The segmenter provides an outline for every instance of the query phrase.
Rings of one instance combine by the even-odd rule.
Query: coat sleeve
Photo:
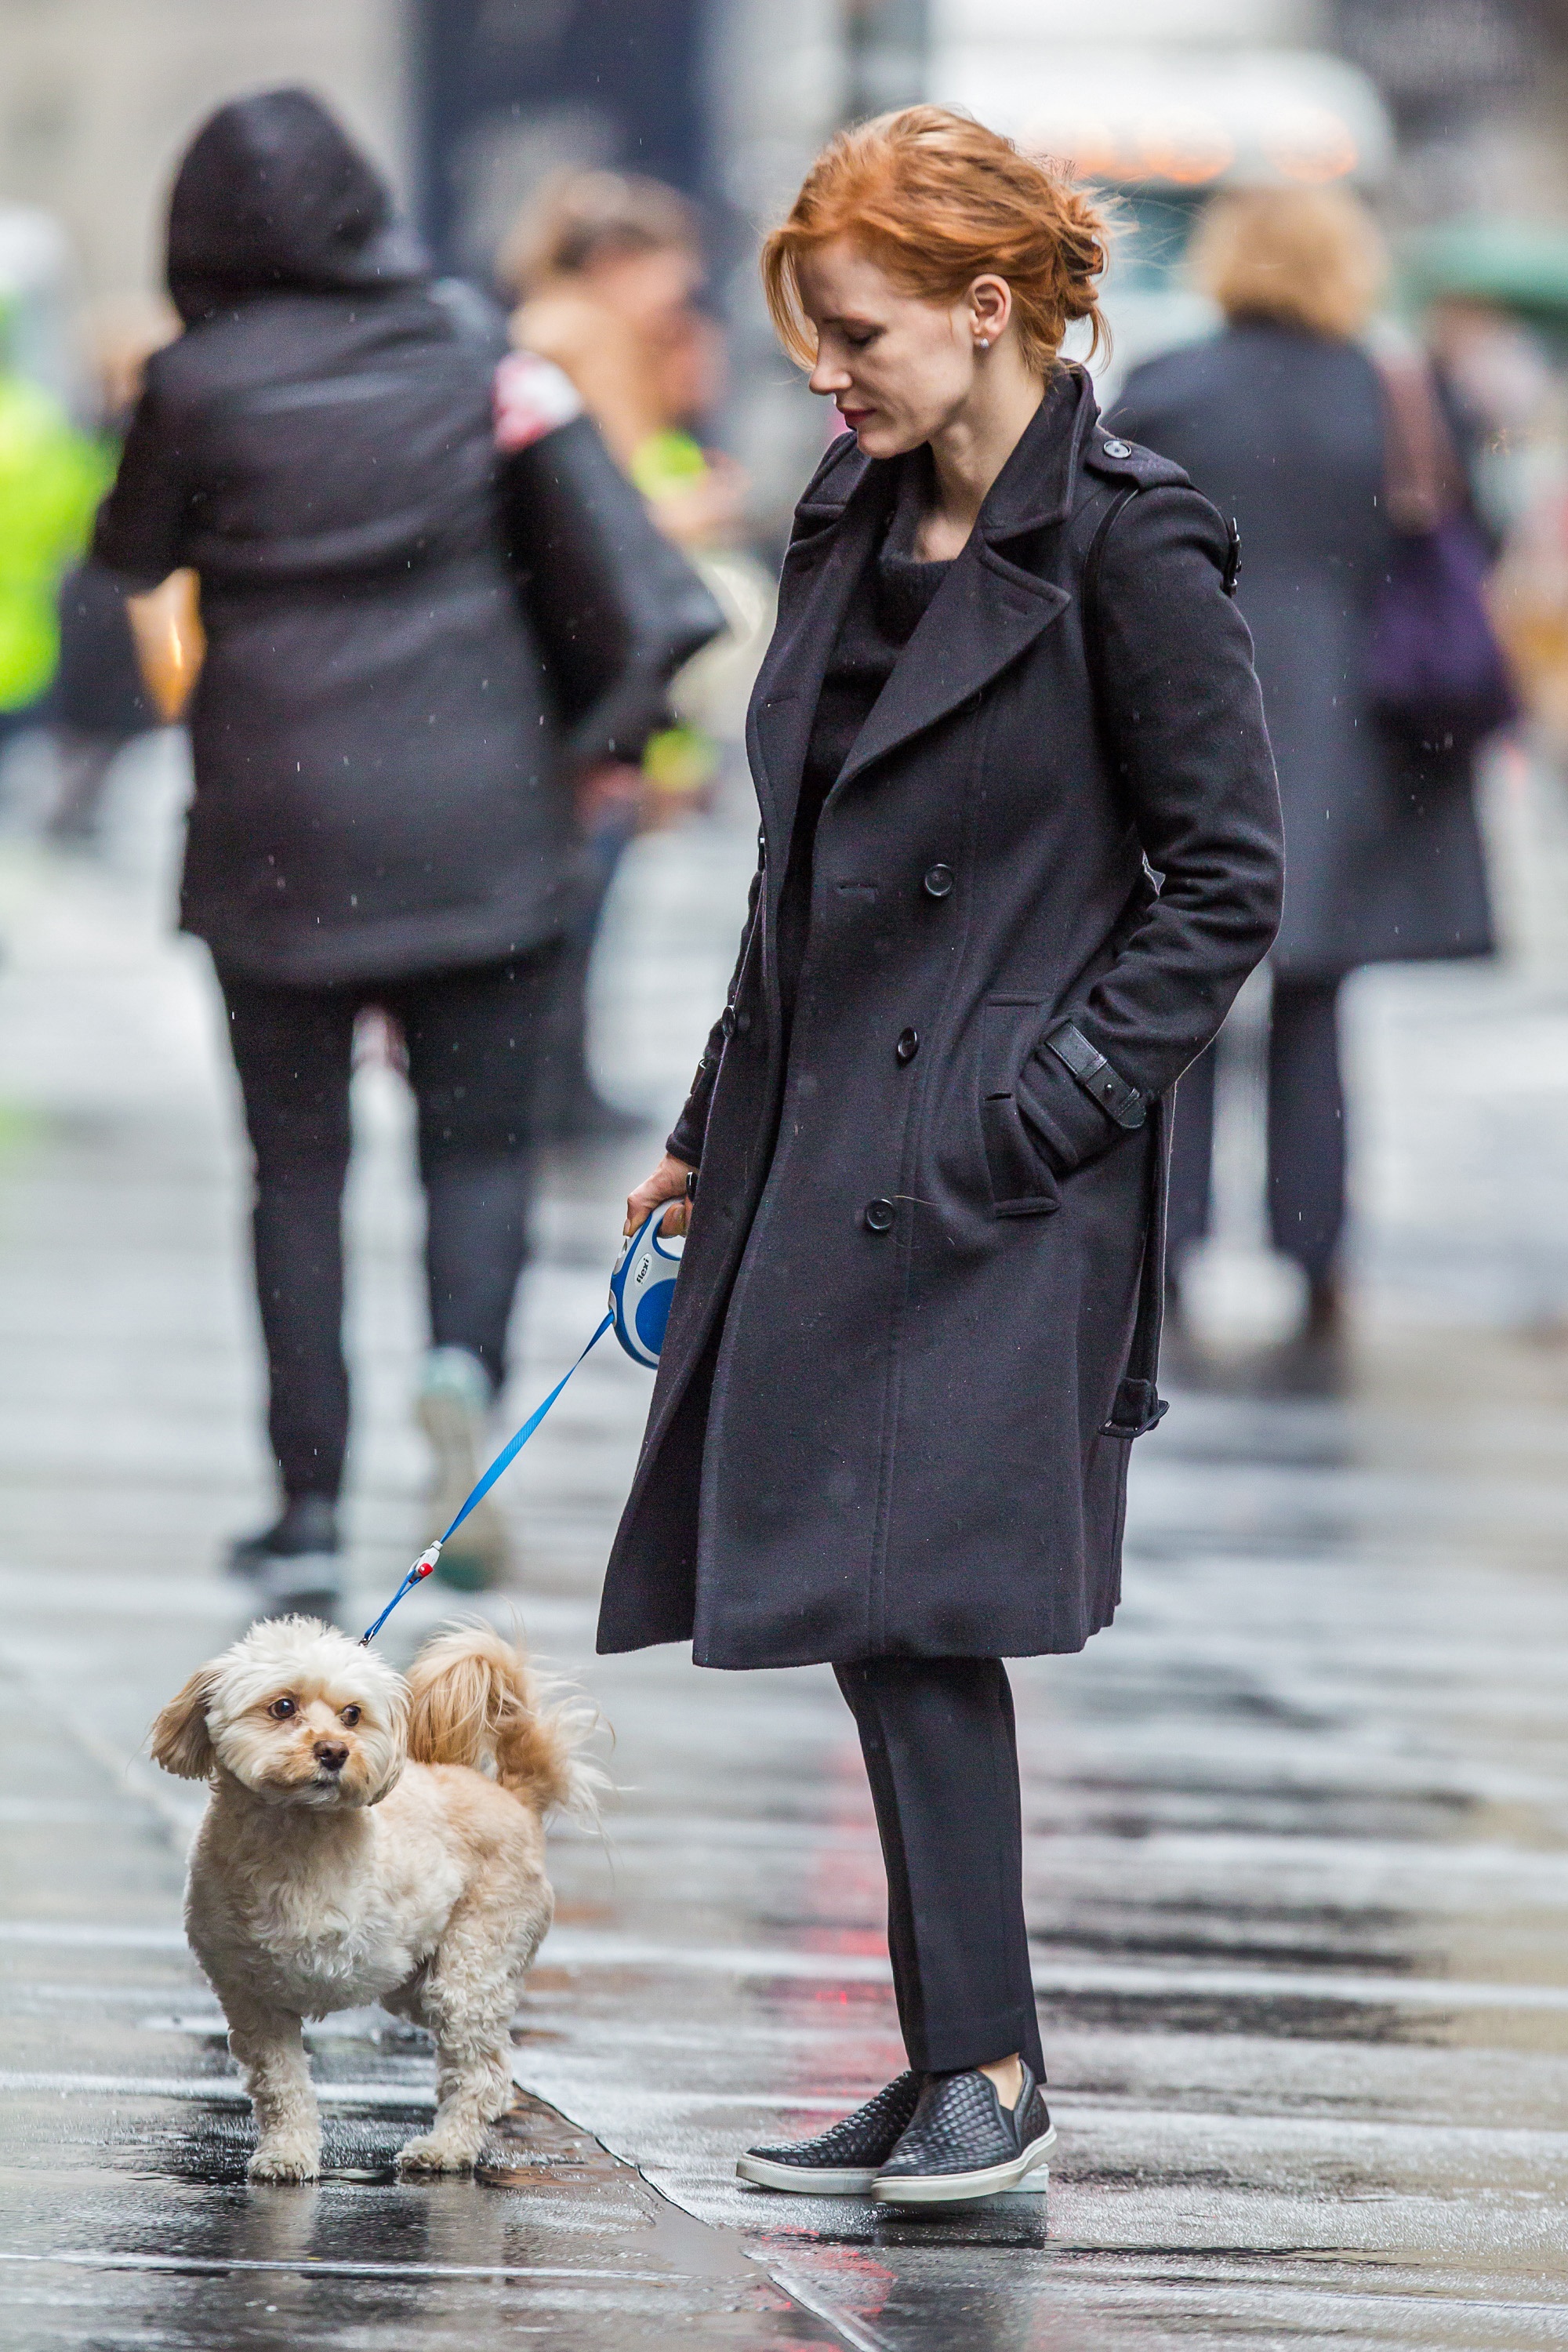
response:
[[[1146,488],[1123,509],[1103,544],[1098,614],[1102,715],[1113,766],[1149,866],[1163,878],[1112,963],[1057,1018],[1069,1020],[1146,1104],[1165,1092],[1215,1035],[1244,980],[1270,947],[1280,918],[1284,851],[1278,790],[1247,629],[1225,585],[1228,538],[1216,511],[1188,486]],[[1078,1166],[1117,1138],[1111,1120],[1043,1040],[1027,1062],[1020,1103],[1064,1171]]]
[[[763,870],[761,864],[750,886],[747,913],[732,977],[727,992],[725,1012],[712,1027],[698,1066],[688,1099],[667,1141],[667,1151],[696,1168],[700,1162],[709,1110],[723,1046],[729,1033],[737,993],[757,920]]]
[[[184,546],[188,499],[179,451],[158,386],[154,364],[133,415],[112,488],[99,511],[92,552],[99,562],[121,577],[132,593],[154,588],[187,561]]]

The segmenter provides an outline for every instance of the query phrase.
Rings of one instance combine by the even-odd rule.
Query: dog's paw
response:
[[[405,2176],[430,2176],[472,2171],[477,2158],[477,2150],[432,2133],[405,2144],[398,2158],[398,2170]]]
[[[251,2182],[264,2184],[301,2184],[315,2180],[319,2177],[321,2150],[318,2144],[292,2138],[279,2138],[259,2143],[247,2166],[247,2178]]]

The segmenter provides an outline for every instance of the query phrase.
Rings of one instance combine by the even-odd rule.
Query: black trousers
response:
[[[1277,1250],[1299,1262],[1310,1281],[1322,1280],[1330,1271],[1344,1222],[1346,1179],[1344,1099],[1338,1043],[1338,982],[1275,979],[1268,1049],[1268,1198],[1270,1235]],[[1184,1075],[1176,1091],[1172,1151],[1168,1242],[1173,1251],[1199,1239],[1208,1232],[1215,1116],[1215,1048],[1211,1045]]]
[[[1040,2077],[1044,2071],[1023,1906],[1021,1808],[1013,1705],[1005,1668],[999,1660],[884,1658],[837,1666],[838,1684],[856,1717],[878,1820],[889,1885],[889,1937],[900,2024],[911,2068],[924,2072],[957,2072],[1019,2053]]]
[[[556,943],[507,963],[391,982],[320,987],[277,985],[219,971],[255,1166],[253,1227],[256,1285],[269,1373],[268,1432],[285,1496],[339,1494],[349,1429],[349,1384],[342,1336],[343,1293],[342,1202],[351,1149],[350,1087],[355,1017],[367,1005],[384,1009],[402,1029],[417,1112],[419,1169],[427,1206],[426,1261],[432,1344],[468,1349],[500,1384],[509,1318],[526,1253],[531,1181],[530,1150],[539,1049],[559,949]]]

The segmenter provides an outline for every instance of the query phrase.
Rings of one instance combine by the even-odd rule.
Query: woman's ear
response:
[[[209,1777],[215,1762],[215,1751],[207,1730],[206,1709],[213,1696],[215,1669],[209,1664],[198,1669],[156,1717],[151,1735],[151,1751],[155,1763],[172,1774],[196,1780]]]
[[[1007,279],[987,272],[972,282],[967,299],[971,332],[983,348],[987,348],[1001,337],[1011,319],[1013,310],[1012,290]]]

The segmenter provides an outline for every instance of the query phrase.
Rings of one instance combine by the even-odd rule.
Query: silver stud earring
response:
[[[977,338],[976,348],[980,351],[987,351],[990,347],[990,339],[986,337]]]

